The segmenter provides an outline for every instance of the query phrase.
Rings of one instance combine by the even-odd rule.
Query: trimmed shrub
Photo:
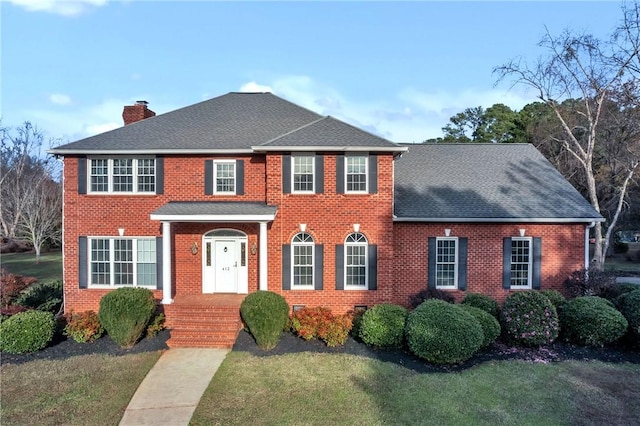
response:
[[[360,327],[364,313],[367,309],[360,309],[358,310],[353,310],[348,312],[347,315],[349,315],[351,319],[352,325],[350,332],[351,336],[359,339]]]
[[[36,283],[20,294],[16,299],[14,303],[25,307],[43,311],[47,311],[56,314],[59,312],[62,305],[63,291],[62,281],[58,280],[59,281],[53,281],[40,283]]]
[[[566,301],[566,298],[559,291],[555,290],[541,290],[540,293],[544,294],[556,308],[556,310],[562,306]]]
[[[616,299],[616,305],[618,309],[628,322],[629,326],[636,337],[640,337],[640,289],[633,290],[635,291],[624,293]]]
[[[98,316],[100,322],[109,336],[113,340],[122,347],[127,348],[134,346],[136,342],[140,339],[146,328],[156,308],[155,300],[151,291],[147,289],[138,287],[123,287],[112,291],[103,296],[100,301]]]
[[[242,318],[249,331],[255,339],[258,346],[264,350],[269,350],[275,347],[288,322],[289,307],[285,299],[280,295],[270,291],[261,290],[250,294],[243,300],[240,310]]]
[[[433,363],[442,364],[458,363],[466,360],[473,356],[481,346],[484,339],[482,327],[475,317],[459,306],[447,303],[441,300],[428,300],[409,313],[407,320],[405,331],[406,340],[411,351],[419,357]]]
[[[525,346],[538,346],[551,343],[558,337],[559,323],[557,311],[547,296],[538,291],[522,291],[511,294],[505,301],[501,314],[501,322],[506,338],[513,343]]]
[[[433,299],[442,300],[446,302],[451,304],[455,303],[455,299],[453,295],[446,291],[431,288],[427,288],[414,295],[410,296],[410,304],[412,308],[415,308],[427,300]]]
[[[496,318],[498,318],[500,309],[498,303],[494,300],[486,295],[475,293],[468,293],[465,297],[461,304],[463,304],[475,307],[481,309]]]
[[[481,326],[483,331],[484,338],[481,346],[482,348],[490,346],[498,337],[501,333],[501,328],[497,319],[489,313],[482,309],[468,304],[461,304],[460,307],[475,317]]]
[[[575,271],[562,283],[569,297],[571,298],[583,296],[600,296],[616,284],[616,277],[611,273],[603,271],[593,270],[584,270]]]
[[[165,317],[163,313],[157,313],[151,321],[147,328],[146,334],[150,337],[154,337],[158,335],[159,332],[165,329]]]
[[[18,313],[5,320],[0,323],[0,350],[10,353],[25,353],[34,352],[44,348],[50,343],[54,335],[55,325],[53,314],[42,311],[31,310],[27,312]]]
[[[563,330],[563,336],[568,340],[577,344],[588,346],[603,346],[616,340],[623,336],[627,332],[628,323],[624,316],[612,306],[611,302],[597,296],[583,296],[568,301],[561,310],[561,319]]]
[[[408,313],[407,309],[401,306],[392,304],[378,304],[364,312],[360,326],[360,337],[365,344],[380,347],[402,347],[403,342],[404,330]]]
[[[64,328],[64,335],[70,337],[75,341],[79,343],[93,342],[104,334],[104,329],[100,323],[98,316],[94,311],[86,311],[84,312],[70,312],[66,317],[67,324]]]
[[[18,296],[31,285],[37,281],[37,278],[23,276],[10,273],[5,269],[0,269],[0,308],[6,308],[13,303]]]
[[[291,330],[300,337],[306,340],[310,340],[316,338],[324,341],[327,345],[332,347],[344,344],[352,327],[352,314],[338,315],[340,316],[333,315],[330,309],[322,307],[315,307],[311,308],[303,308],[293,313],[291,317]]]

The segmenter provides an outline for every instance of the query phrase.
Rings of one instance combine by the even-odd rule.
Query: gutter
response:
[[[589,225],[585,227],[585,237],[584,256],[584,260],[585,270],[589,271],[588,270],[590,266],[590,258],[589,253],[590,255],[589,244],[589,230],[595,226],[596,222],[594,221],[589,224]]]
[[[556,218],[552,217],[546,218],[494,218],[486,217],[472,218],[474,217],[464,218],[457,217],[451,218],[435,218],[413,217],[398,217],[394,215],[393,218],[393,222],[398,222],[439,223],[591,223],[593,227],[596,222],[604,222],[605,218]]]

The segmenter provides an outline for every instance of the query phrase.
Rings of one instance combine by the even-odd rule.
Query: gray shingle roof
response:
[[[395,161],[395,215],[399,220],[413,218],[435,221],[442,219],[476,220],[483,221],[494,219],[508,220],[529,219],[567,220],[579,218],[585,220],[598,220],[602,218],[581,195],[544,157],[534,146],[523,144],[426,144],[422,145],[408,145],[410,149]]]
[[[329,116],[327,116],[288,133],[277,137],[255,148],[268,147],[325,147],[348,148],[359,147],[390,148],[397,150],[398,145],[385,139],[341,121]]]
[[[160,207],[151,213],[151,215],[164,216],[186,216],[203,215],[222,216],[226,215],[241,216],[274,215],[277,211],[277,207],[268,205],[262,202],[240,202],[218,201],[204,202],[192,201],[172,201]]]
[[[52,149],[52,153],[63,154],[68,153],[134,151],[143,151],[156,152],[166,150],[200,151],[217,150],[250,150],[252,145],[258,145],[319,119],[320,115],[269,93],[230,93],[225,95],[137,122],[120,128]]]

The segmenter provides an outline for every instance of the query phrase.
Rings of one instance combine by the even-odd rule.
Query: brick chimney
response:
[[[156,115],[154,111],[147,108],[148,102],[146,101],[136,101],[135,105],[129,106],[125,106],[122,115],[125,125],[131,124]]]

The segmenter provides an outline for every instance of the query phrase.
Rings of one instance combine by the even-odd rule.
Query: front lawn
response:
[[[32,252],[2,254],[0,259],[1,267],[8,270],[11,273],[25,276],[29,276],[37,278],[39,282],[58,280],[62,280],[62,251],[54,251],[50,252],[42,252],[40,263],[35,263],[35,254]]]
[[[520,361],[491,361],[457,372],[420,373],[396,364],[349,354],[303,353],[263,357],[244,352],[231,352],[224,361],[201,400],[192,419],[194,425],[226,424],[303,424],[308,425],[347,424],[449,424],[453,425],[540,424],[597,424],[622,425],[640,423],[640,364],[569,361],[546,363],[535,363]]]
[[[1,378],[2,400],[0,411],[0,422],[3,426],[16,425],[79,425],[83,424],[100,425],[117,425],[122,417],[125,409],[138,386],[160,356],[161,351],[121,356],[97,355],[76,356],[61,360],[39,360],[18,364],[7,364],[0,367]]]

